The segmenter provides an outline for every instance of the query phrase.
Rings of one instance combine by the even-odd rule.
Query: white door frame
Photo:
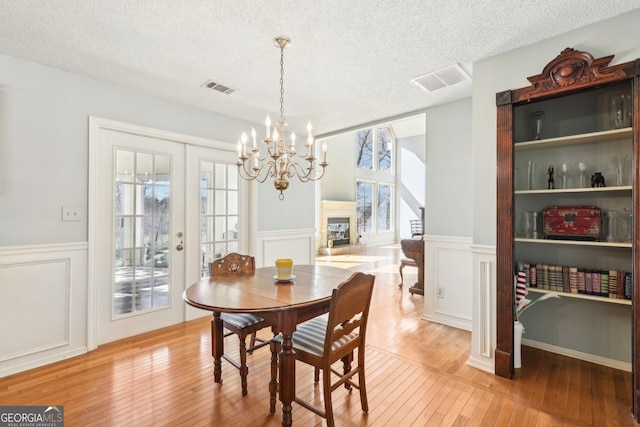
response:
[[[87,350],[94,350],[98,344],[98,314],[95,266],[102,261],[97,258],[97,240],[96,236],[99,225],[96,219],[99,198],[97,173],[99,162],[104,160],[100,158],[99,153],[100,134],[102,130],[108,130],[135,134],[185,144],[185,160],[191,146],[206,147],[226,151],[235,151],[236,147],[232,144],[171,132],[95,117],[89,117],[89,164],[88,225],[88,237],[89,247],[88,251],[87,334]],[[243,222],[248,225],[245,235],[245,245],[254,240],[253,236],[255,232],[255,217],[249,213],[249,200],[254,198],[252,186],[242,183],[241,194],[246,195],[241,198],[240,215],[244,216]],[[189,262],[185,261],[185,288],[189,285],[193,277],[189,272]],[[185,231],[193,220],[189,214],[185,211]],[[189,255],[190,246],[187,239],[185,241],[186,252],[185,257]]]

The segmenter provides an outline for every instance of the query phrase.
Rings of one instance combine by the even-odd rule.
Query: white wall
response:
[[[495,95],[499,92],[529,85],[527,77],[540,73],[545,65],[567,47],[589,52],[596,58],[615,54],[612,64],[630,61],[640,57],[640,25],[640,9],[612,19],[584,27],[530,46],[518,49],[474,63],[472,114],[473,149],[473,243],[486,251],[486,246],[496,247],[496,117]],[[630,359],[630,315],[624,313],[625,309],[606,306],[602,303],[592,304],[581,304],[560,300],[559,303],[538,306],[528,312],[530,327],[525,323],[525,337],[532,341],[544,342],[567,347],[568,351],[591,353],[605,359],[609,358],[625,362]],[[606,331],[598,330],[599,338],[595,339],[592,329],[574,326],[588,324],[591,317],[602,316],[607,319]],[[561,316],[572,321],[568,322],[555,321],[554,328],[547,328],[531,319],[534,315],[549,322]],[[492,332],[478,330],[475,321],[485,315],[474,311],[474,334],[490,336]],[[481,293],[479,278],[474,278],[474,299],[480,297]],[[487,307],[495,298],[495,285],[492,296],[488,296]],[[472,357],[479,354],[479,346],[472,348]]]
[[[427,196],[426,207],[426,235],[436,235],[470,237],[472,233],[473,219],[473,181],[471,109],[472,103],[470,97],[426,110],[426,192]],[[492,176],[489,181],[496,181]]]
[[[320,199],[334,201],[355,201],[356,196],[355,185],[356,176],[355,161],[355,144],[357,131],[350,131],[326,138],[321,140],[327,143],[327,151],[328,155],[327,160],[329,164],[325,175],[320,182]]]

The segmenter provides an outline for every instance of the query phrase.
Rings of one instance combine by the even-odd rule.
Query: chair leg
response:
[[[351,371],[351,366],[353,358],[353,352],[352,352],[341,359],[343,363],[343,374],[346,375]],[[351,384],[348,381],[344,383],[345,388],[351,392],[352,388]]]
[[[314,382],[317,383],[319,382],[320,369],[318,367],[314,367]]]
[[[248,354],[252,354],[253,352],[253,347],[255,346],[256,338],[256,332],[254,332],[251,334],[251,338],[249,348],[252,349],[247,352]]]
[[[329,427],[335,427],[332,404],[331,393],[331,371],[330,366],[325,366],[325,369],[323,369],[323,390],[324,402],[327,425]]]
[[[405,267],[404,264],[401,263],[399,268],[399,272],[401,279],[400,283],[399,283],[398,287],[401,288],[403,287],[403,268]]]
[[[361,404],[363,412],[368,413],[368,402],[367,398],[366,387],[364,355],[364,349],[359,347],[358,352],[358,366],[359,370],[358,375],[358,383],[359,387]]]
[[[247,363],[246,337],[239,339],[240,343],[239,355],[240,357],[240,365],[239,369],[241,378],[242,388],[242,394],[243,396],[247,395],[248,384],[247,383],[248,370]]]
[[[276,343],[272,341],[270,344],[271,356],[271,379],[269,384],[270,400],[270,415],[275,413],[276,400],[276,396],[278,385],[277,376],[278,362],[278,358],[277,353],[278,351]]]

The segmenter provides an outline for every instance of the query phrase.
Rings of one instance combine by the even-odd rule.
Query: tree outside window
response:
[[[379,184],[378,187],[377,216],[377,231],[388,231],[392,229],[391,223],[392,219],[392,214],[391,210],[392,204],[392,189],[390,185]]]
[[[377,129],[377,138],[378,170],[380,172],[390,174],[392,173],[392,161],[393,139],[392,135],[388,127],[381,127]]]
[[[374,140],[373,135],[373,129],[365,129],[357,132],[356,139],[357,141],[356,164],[358,168],[367,169],[373,169],[373,157],[374,149],[373,144]]]
[[[373,229],[372,219],[373,209],[373,183],[364,181],[357,181],[356,185],[357,189],[356,194],[357,199],[356,214],[357,229],[358,233],[369,232]]]

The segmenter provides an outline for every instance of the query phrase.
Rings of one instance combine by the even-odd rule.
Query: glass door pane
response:
[[[113,294],[113,317],[116,318],[167,307],[170,301],[169,295],[170,249],[171,161],[169,156],[117,149],[116,154],[116,180],[114,184],[115,210],[114,244],[115,256]]]
[[[238,251],[239,227],[238,213],[239,209],[238,186],[238,177],[237,166],[206,161],[200,161],[200,191],[201,199],[200,218],[201,276],[206,278],[209,274],[208,266],[213,260],[223,257],[229,253]]]

